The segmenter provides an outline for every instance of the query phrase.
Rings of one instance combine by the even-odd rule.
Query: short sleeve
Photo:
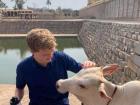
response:
[[[24,70],[22,66],[20,64],[17,66],[16,73],[16,88],[21,89],[23,89],[25,87],[26,83],[24,76],[24,71],[22,70]]]
[[[63,57],[66,68],[66,69],[75,73],[79,72],[82,68],[81,63],[78,62],[73,58],[63,52]]]

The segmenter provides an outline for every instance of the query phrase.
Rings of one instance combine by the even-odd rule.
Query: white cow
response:
[[[62,80],[62,79],[57,81],[56,85],[59,92],[61,93],[70,92],[76,96],[84,105],[140,105],[140,81],[132,81],[122,85],[116,85],[112,83],[105,79],[103,75],[103,71],[110,71],[113,67],[113,69],[117,69],[117,66],[111,65],[110,66],[102,67],[97,67],[89,68],[85,70],[82,70],[71,78]]]

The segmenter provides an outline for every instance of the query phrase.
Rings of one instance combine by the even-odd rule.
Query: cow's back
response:
[[[120,92],[117,92],[117,96],[114,97],[116,102],[112,102],[112,104],[110,105],[140,105],[140,81],[131,81],[121,86],[117,86],[119,87],[118,90]]]

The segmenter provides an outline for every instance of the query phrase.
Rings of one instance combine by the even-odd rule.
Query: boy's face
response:
[[[53,54],[55,50],[55,48],[51,48],[53,49],[41,49],[37,52],[32,52],[35,59],[39,64],[46,66],[48,63],[49,62],[50,62],[53,56]]]

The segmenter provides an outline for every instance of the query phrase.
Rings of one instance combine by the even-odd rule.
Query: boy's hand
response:
[[[95,67],[96,65],[96,63],[91,61],[85,61],[82,65],[83,68]]]
[[[16,97],[12,97],[10,100],[10,105],[18,105],[20,102],[20,100]]]

